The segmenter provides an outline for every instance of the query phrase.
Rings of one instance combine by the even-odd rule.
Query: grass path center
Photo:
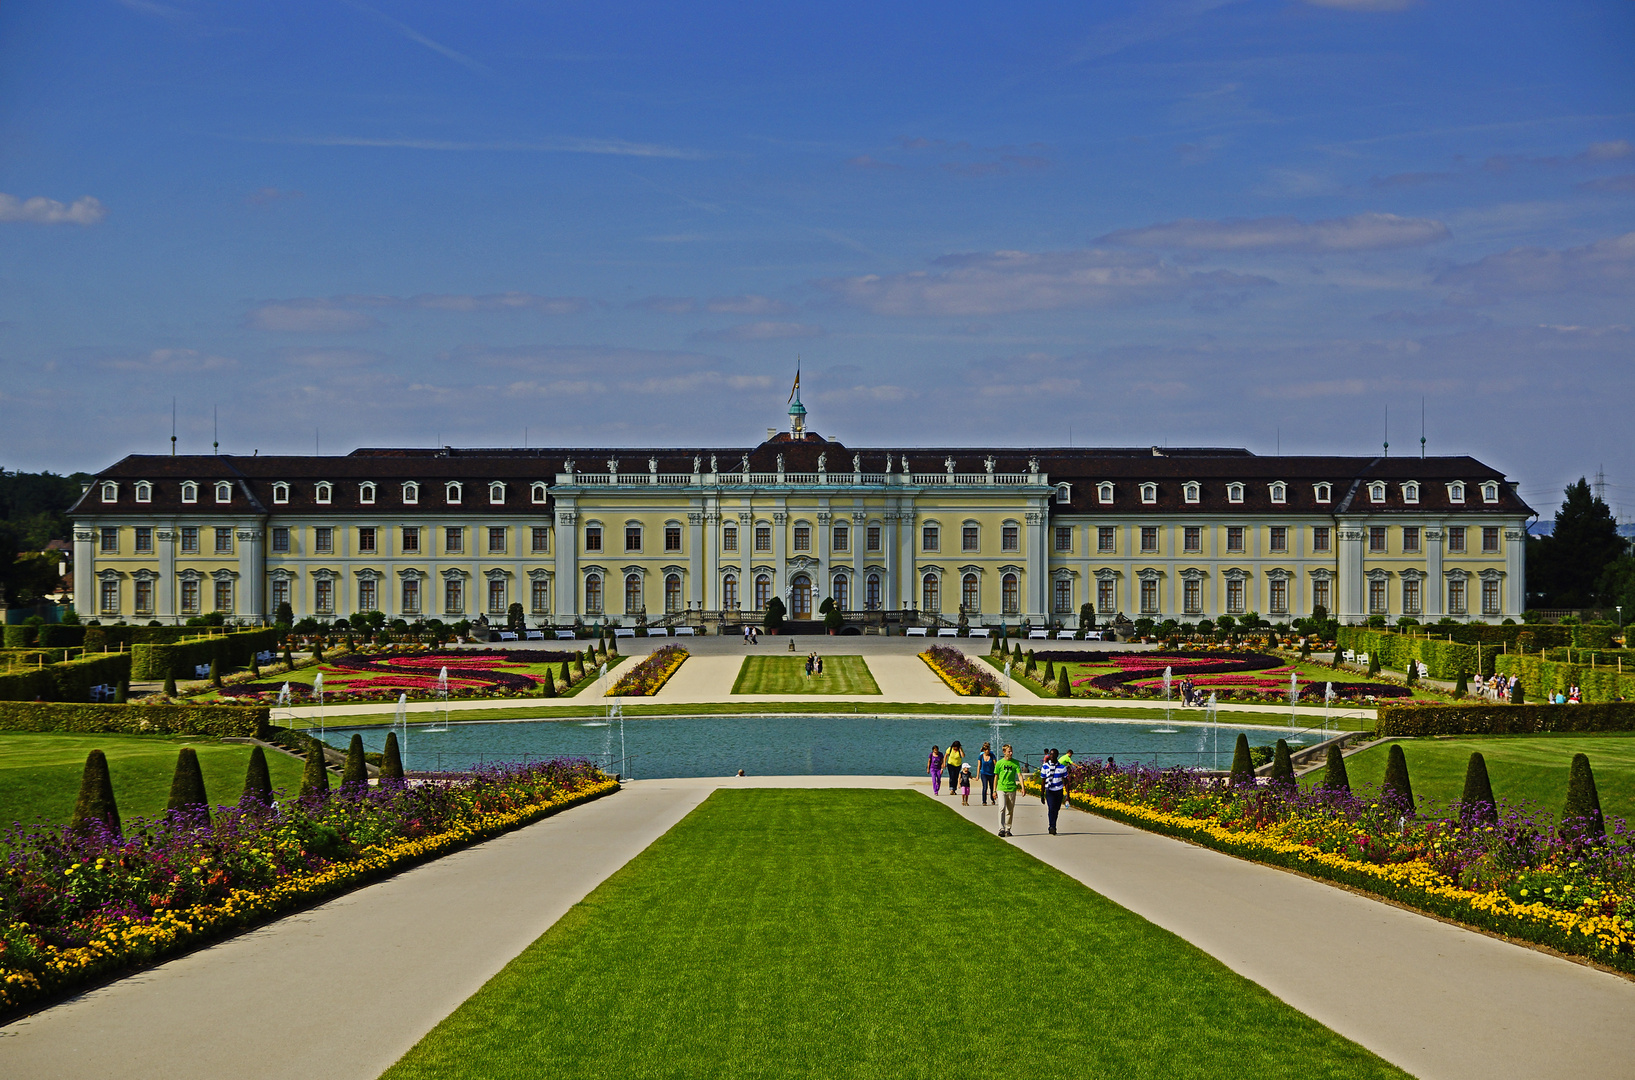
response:
[[[806,675],[804,655],[761,655],[745,657],[731,692],[737,694],[879,695],[881,691],[861,655],[823,655],[823,675]]]

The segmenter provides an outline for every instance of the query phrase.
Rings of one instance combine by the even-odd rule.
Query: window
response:
[[[850,610],[849,585],[849,580],[845,574],[838,574],[833,577],[831,595],[837,608],[842,611]]]
[[[1369,485],[1369,493],[1370,501],[1374,503],[1384,503],[1386,500],[1386,483],[1377,481]]]
[[[1056,495],[1056,502],[1059,504],[1069,504],[1071,500],[1071,491],[1070,486],[1066,484],[1062,484],[1057,486]]]
[[[1466,588],[1466,582],[1462,579],[1449,579],[1448,584],[1448,610],[1450,615],[1462,615],[1467,613]]]
[[[271,548],[274,553],[286,554],[290,552],[290,530],[286,527],[276,527],[272,529],[271,540]]]
[[[401,532],[401,553],[406,554],[418,554],[421,549],[421,530],[417,527],[402,527]]]
[[[1447,532],[1448,540],[1448,551],[1455,553],[1466,553],[1466,528],[1461,526],[1449,527]]]
[[[1331,550],[1331,531],[1329,526],[1314,526],[1312,533],[1312,552],[1327,552]]]
[[[1403,485],[1403,501],[1407,504],[1417,504],[1419,501],[1419,492],[1420,490],[1418,482],[1408,482]]]
[[[1500,604],[1499,581],[1495,579],[1484,579],[1481,586],[1482,600],[1482,614],[1491,616],[1500,614]]]
[[[114,482],[104,482],[101,486],[101,501],[104,503],[116,503],[118,494],[118,484]]]
[[[1245,611],[1245,596],[1244,581],[1240,579],[1227,579],[1226,587],[1227,613],[1240,614]]]
[[[940,550],[940,531],[938,525],[929,524],[922,527],[922,550],[926,552],[934,552]]]
[[[1059,614],[1070,613],[1073,609],[1072,580],[1066,577],[1056,578],[1054,585],[1054,613]]]
[[[358,586],[358,611],[364,612],[379,610],[378,595],[378,583],[376,579],[371,578],[359,579]]]
[[[545,482],[537,481],[532,483],[530,489],[532,503],[536,505],[545,505],[548,501],[548,488]]]
[[[1369,614],[1388,614],[1387,591],[1387,581],[1383,578],[1370,579],[1369,586]]]
[[[531,527],[531,539],[530,548],[532,553],[537,554],[549,552],[549,541],[550,531],[548,527]]]
[[[232,497],[232,487],[231,483],[225,481],[216,483],[215,488],[215,502],[218,504],[230,504]]]
[[[137,579],[134,584],[134,610],[137,615],[152,615],[154,610],[153,603],[153,582],[149,579]]]
[[[1153,504],[1157,502],[1157,485],[1152,483],[1145,483],[1140,486],[1140,496],[1142,504]]]
[[[195,482],[184,482],[181,486],[181,499],[184,504],[192,504],[198,502],[198,486]]]
[[[117,614],[119,610],[120,594],[120,585],[118,579],[110,577],[100,581],[99,602],[101,613],[106,615]]]
[[[491,482],[489,486],[489,500],[491,505],[503,505],[506,500],[506,484],[499,482]]]
[[[458,505],[462,502],[463,492],[463,485],[457,482],[449,482],[445,484],[445,500],[448,505]]]
[[[1183,613],[1189,615],[1202,615],[1201,590],[1201,581],[1195,578],[1183,580]]]
[[[218,527],[214,530],[214,553],[219,555],[224,554],[231,554],[233,550],[233,529],[229,527]]]
[[[1289,613],[1288,598],[1288,583],[1286,579],[1280,578],[1275,578],[1270,581],[1270,611],[1275,614],[1285,614]]]
[[[1183,528],[1183,550],[1188,553],[1201,553],[1202,548],[1201,541],[1201,527],[1192,526]]]
[[[1325,611],[1330,609],[1330,581],[1324,577],[1313,581],[1312,586],[1313,607],[1323,607]]]
[[[376,501],[376,485],[372,482],[365,482],[360,484],[359,493],[359,503],[365,505],[373,505]]]
[[[463,535],[464,531],[462,527],[445,527],[445,554],[463,554]]]
[[[849,552],[849,527],[839,524],[832,529],[832,551],[837,552]]]
[[[445,588],[444,609],[446,615],[461,615],[464,611],[464,580],[457,578],[445,579]]]
[[[866,549],[870,552],[880,552],[882,548],[882,533],[881,526],[877,524],[872,524],[867,527],[866,538]]]
[[[1098,553],[1110,554],[1115,553],[1116,543],[1115,544],[1116,531],[1115,527],[1107,526],[1100,526],[1097,530],[1097,547]]]
[[[332,503],[332,484],[325,482],[317,484],[315,491],[315,500],[317,504],[326,505]]]
[[[183,579],[181,583],[181,613],[185,615],[196,615],[200,613],[200,582],[195,579]]]
[[[1116,606],[1116,583],[1111,577],[1098,580],[1098,593],[1097,606],[1100,613],[1112,613]]]
[[[1158,599],[1158,583],[1156,579],[1143,579],[1140,586],[1141,608],[1142,614],[1158,614],[1159,610]]]
[[[722,549],[726,552],[738,552],[738,531],[735,525],[725,525],[722,532]]]
[[[489,554],[504,554],[507,550],[507,537],[508,529],[502,526],[497,527],[488,527],[487,532],[487,550]]]
[[[1102,504],[1112,504],[1114,501],[1114,484],[1104,482],[1098,485],[1098,502]]]
[[[1465,485],[1461,482],[1455,482],[1448,485],[1449,501],[1455,503],[1463,503],[1465,500]]]
[[[1055,530],[1055,547],[1058,552],[1071,552],[1073,529],[1069,526],[1058,526]]]
[[[1201,495],[1201,486],[1196,482],[1188,482],[1183,486],[1184,498],[1185,503],[1199,503]]]
[[[1324,504],[1331,502],[1332,486],[1327,483],[1319,483],[1314,486],[1314,498],[1317,503]]]
[[[184,526],[181,530],[181,551],[185,554],[198,554],[200,550],[199,536],[200,532],[199,528],[194,526]]]
[[[290,485],[284,482],[275,482],[272,491],[274,504],[281,505],[289,503]]]
[[[115,527],[101,527],[99,531],[100,542],[99,547],[99,554],[119,554],[119,529]]]
[[[1012,524],[1002,526],[1001,536],[1002,542],[1001,547],[1004,552],[1020,552],[1019,526]]]
[[[324,615],[333,615],[335,610],[334,603],[334,585],[333,580],[326,578],[316,580],[314,592],[315,597],[316,613]]]
[[[1244,485],[1240,483],[1232,483],[1228,485],[1228,501],[1231,503],[1242,503],[1244,498]]]
[[[1288,528],[1284,526],[1274,526],[1269,528],[1268,549],[1271,553],[1288,553]]]
[[[402,502],[406,505],[414,505],[418,503],[419,489],[420,485],[416,482],[410,481],[402,484],[401,492]]]
[[[980,536],[979,527],[974,525],[963,525],[962,530],[962,552],[978,552],[980,548]]]
[[[1287,501],[1287,485],[1282,482],[1276,482],[1271,484],[1269,489],[1271,502],[1275,504],[1285,504]]]
[[[358,554],[375,554],[377,550],[377,529],[373,527],[360,527],[358,537]]]
[[[544,614],[550,611],[550,581],[545,578],[533,578],[530,584],[530,610],[536,614]]]
[[[866,596],[865,603],[868,610],[879,610],[881,606],[881,582],[879,574],[870,574],[866,580]]]
[[[1014,572],[1003,575],[1001,583],[1002,601],[1002,612],[1007,615],[1015,615],[1020,613],[1019,592],[1019,578]]]
[[[405,615],[417,615],[421,613],[421,583],[419,579],[409,578],[402,581],[402,606],[401,613]]]
[[[333,553],[334,549],[333,542],[333,527],[318,527],[314,529],[315,536],[314,549],[315,553],[326,554]]]
[[[1422,602],[1421,581],[1416,578],[1405,578],[1402,583],[1402,603],[1403,613],[1407,615],[1418,615],[1422,613]]]
[[[1368,541],[1370,553],[1387,553],[1387,529],[1382,526],[1371,526],[1368,531]]]
[[[936,574],[928,573],[922,578],[922,600],[921,609],[927,612],[936,613],[941,611],[940,594],[940,582]]]
[[[273,578],[271,585],[272,610],[276,613],[280,606],[290,602],[290,593],[289,580],[283,576]]]
[[[586,613],[591,614],[601,614],[603,610],[602,578],[598,575],[592,574],[585,579],[585,597]]]
[[[665,577],[665,612],[670,613],[679,613],[682,609],[682,588],[681,579],[678,574],[670,574]]]
[[[153,553],[153,531],[151,527],[137,527],[134,531],[134,551],[139,554]]]
[[[961,612],[974,612],[980,611],[979,579],[975,573],[967,573],[962,577],[961,586]]]
[[[1402,547],[1405,554],[1419,553],[1421,549],[1421,533],[1419,527],[1403,527],[1402,532]]]
[[[1235,553],[1242,553],[1246,552],[1245,535],[1246,531],[1244,527],[1238,526],[1226,528],[1226,547],[1228,552]]]
[[[630,573],[625,578],[625,614],[639,614],[645,610],[643,598],[642,581],[640,574]]]
[[[602,535],[602,530],[600,526],[592,525],[586,527],[584,549],[588,552],[599,552],[603,550]]]
[[[1500,549],[1500,532],[1499,527],[1482,527],[1482,552],[1487,553],[1497,553]]]
[[[1485,503],[1497,503],[1499,500],[1499,485],[1494,482],[1487,482],[1482,485],[1482,498]]]
[[[489,578],[488,583],[488,610],[489,614],[504,615],[507,611],[507,583],[504,578]]]
[[[739,601],[738,580],[736,576],[729,574],[724,577],[722,589],[722,605],[724,610],[735,610],[739,608]]]
[[[771,527],[764,525],[758,525],[755,529],[755,550],[759,552],[771,552],[772,546]]]
[[[794,527],[793,534],[793,550],[797,552],[809,552],[811,548],[811,529],[809,525],[799,524]]]
[[[143,481],[135,484],[135,501],[138,503],[151,503],[152,486],[149,482]]]
[[[627,525],[624,534],[625,542],[624,546],[627,552],[640,552],[642,548],[642,528],[638,525]]]
[[[1157,527],[1147,526],[1141,528],[1140,533],[1141,553],[1156,553],[1158,549],[1158,535],[1159,531]]]
[[[754,579],[754,594],[755,610],[764,611],[771,596],[771,580],[769,575],[761,574]]]

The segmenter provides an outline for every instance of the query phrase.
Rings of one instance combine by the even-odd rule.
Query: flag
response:
[[[798,392],[800,379],[799,368],[797,365],[797,372],[788,402],[792,402]]]

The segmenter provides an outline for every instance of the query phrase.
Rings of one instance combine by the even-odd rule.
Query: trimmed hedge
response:
[[[35,642],[35,635],[36,627],[23,624],[8,624],[3,627],[3,639],[4,647],[8,649],[21,649],[31,647]]]
[[[47,624],[37,627],[36,643],[43,648],[65,648],[80,647],[83,643],[87,627],[80,625]]]
[[[1492,674],[1494,670],[1494,657],[1500,654],[1498,644],[1466,644],[1437,637],[1425,638],[1360,627],[1341,627],[1337,633],[1337,644],[1344,649],[1378,658],[1384,667],[1404,671],[1410,658],[1426,664],[1431,678],[1454,680],[1461,670],[1472,673],[1478,671],[1478,651],[1482,674]],[[1433,628],[1432,633],[1444,628]]]
[[[161,705],[157,704],[95,704],[0,701],[0,730],[45,732],[104,733],[262,737],[267,729],[270,710],[266,707]]]
[[[1381,737],[1477,734],[1526,734],[1556,732],[1586,732],[1635,730],[1635,702],[1569,705],[1515,705],[1491,703],[1440,705],[1384,705],[1377,709],[1376,735]]]
[[[131,656],[127,653],[108,653],[0,676],[0,700],[17,701],[80,702],[88,701],[91,687],[98,685],[116,685],[131,679]]]
[[[1628,668],[1621,675],[1616,667],[1592,666],[1586,663],[1554,663],[1533,654],[1522,656],[1501,655],[1497,666],[1498,672],[1519,677],[1529,699],[1541,699],[1546,695],[1559,691],[1565,694],[1572,685],[1579,686],[1585,703],[1601,703],[1635,699],[1635,671]]]
[[[133,678],[157,681],[172,675],[191,678],[196,667],[207,666],[214,661],[226,666],[245,666],[257,652],[276,650],[279,636],[276,629],[266,628],[227,633],[213,637],[198,637],[171,643],[137,642],[131,646]]]

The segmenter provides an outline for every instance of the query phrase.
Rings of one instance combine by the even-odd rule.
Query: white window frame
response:
[[[401,491],[401,496],[402,502],[406,505],[418,505],[419,489],[420,485],[416,482],[412,481],[407,481],[402,484]]]
[[[1381,481],[1370,482],[1369,489],[1369,498],[1372,503],[1384,503],[1386,500],[1387,486],[1385,482]]]
[[[363,505],[373,505],[376,501],[377,488],[375,482],[362,482],[359,487],[359,502]]]
[[[315,488],[315,502],[320,505],[327,505],[332,502],[333,486],[328,482],[319,482]]]
[[[290,485],[285,482],[274,482],[272,489],[272,500],[275,505],[281,505],[288,504],[290,493]]]
[[[1158,487],[1156,483],[1148,482],[1140,485],[1140,500],[1142,504],[1156,504]]]
[[[1320,504],[1329,504],[1332,500],[1332,485],[1326,482],[1314,484],[1314,501]]]
[[[230,504],[232,496],[232,486],[230,482],[224,481],[220,481],[215,484],[215,501],[218,505],[223,504]]]
[[[450,505],[461,505],[463,497],[463,485],[457,481],[445,482],[445,502]]]
[[[152,495],[152,486],[149,482],[143,481],[135,484],[135,501],[138,503],[150,503]]]
[[[506,500],[506,485],[502,482],[496,482],[489,483],[489,501],[490,505],[504,505]]]
[[[1461,504],[1465,502],[1465,485],[1461,480],[1447,484],[1448,496],[1450,503],[1454,503]]]
[[[1499,499],[1498,483],[1490,481],[1482,484],[1482,499],[1484,503],[1497,503]]]
[[[534,505],[542,505],[548,502],[548,487],[546,483],[542,481],[536,481],[531,484],[531,500]]]
[[[1201,496],[1201,485],[1196,482],[1187,482],[1183,488],[1184,501],[1190,504],[1194,504],[1200,502]]]
[[[196,482],[188,481],[181,484],[181,501],[185,504],[196,504],[198,500],[198,486]]]
[[[1098,503],[1105,505],[1109,505],[1113,504],[1115,497],[1115,485],[1109,482],[1102,482],[1097,486],[1098,496]]]
[[[1403,500],[1405,504],[1416,504],[1419,502],[1420,490],[1419,483],[1410,481],[1402,485]]]
[[[1229,503],[1237,504],[1244,502],[1244,484],[1235,482],[1228,484],[1227,490]]]
[[[1069,504],[1071,501],[1071,489],[1069,484],[1063,483],[1057,486],[1055,501],[1059,504]]]
[[[118,500],[118,483],[110,481],[104,481],[101,486],[101,501],[104,503],[116,503]]]
[[[1270,501],[1274,504],[1285,504],[1287,501],[1287,485],[1283,482],[1274,482],[1269,487]]]

